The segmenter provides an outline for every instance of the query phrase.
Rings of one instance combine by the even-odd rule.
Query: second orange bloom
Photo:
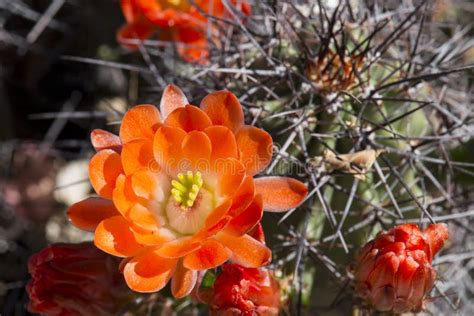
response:
[[[208,56],[208,39],[216,38],[216,28],[208,17],[222,18],[229,17],[229,12],[221,0],[199,0],[195,1],[181,0],[121,0],[121,8],[127,23],[118,31],[117,38],[120,43],[129,48],[134,48],[138,45],[131,44],[131,40],[136,39],[144,40],[150,38],[154,33],[158,33],[158,39],[166,41],[172,41],[178,43],[177,47],[179,55],[188,62],[206,63]],[[234,0],[230,2],[233,7],[245,15],[250,15],[250,7],[246,1]]]

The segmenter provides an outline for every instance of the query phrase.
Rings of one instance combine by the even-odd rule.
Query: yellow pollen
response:
[[[171,194],[177,203],[178,202],[183,210],[191,208],[194,204],[203,183],[202,176],[200,172],[193,173],[192,171],[189,171],[185,174],[180,172],[177,176],[177,180],[172,180],[171,183],[172,185]]]

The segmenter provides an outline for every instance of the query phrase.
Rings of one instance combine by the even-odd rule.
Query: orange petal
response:
[[[168,174],[173,174],[177,170],[180,159],[182,155],[181,146],[186,134],[182,129],[174,127],[162,126],[156,133],[154,138],[153,149],[154,155],[156,160],[163,170]]]
[[[193,270],[205,270],[214,268],[221,265],[231,258],[232,252],[221,244],[221,243],[213,239],[209,239],[203,243],[201,248],[187,255],[186,256],[183,261],[183,265],[187,268]]]
[[[170,179],[165,173],[161,172],[156,173],[152,171],[148,170],[141,170],[132,174],[131,179],[132,186],[134,193],[138,196],[147,200],[152,200],[158,203],[163,203],[167,198],[169,194],[170,186]]]
[[[247,170],[247,174],[252,175],[258,174],[268,166],[272,158],[272,146],[273,144],[271,136],[263,130],[252,126],[242,126],[239,130],[236,136],[236,139],[239,152],[240,161],[243,163]]]
[[[113,192],[113,200],[114,204],[117,208],[121,214],[125,215],[129,210],[132,207],[137,203],[139,199],[134,192],[132,185],[131,178],[130,176],[120,175],[117,179],[115,188]]]
[[[297,207],[304,199],[308,192],[307,187],[301,182],[295,179],[286,177],[264,177],[255,179],[256,194],[261,194],[263,198],[263,206],[266,211],[276,212],[280,212]]]
[[[158,220],[155,215],[151,212],[144,206],[138,203],[133,206],[130,209],[127,213],[126,216],[133,224],[147,230],[153,230],[157,228],[160,224]]]
[[[128,257],[124,258],[120,261],[119,266],[118,268],[119,272],[123,274],[124,269],[126,265],[129,261],[133,259],[132,257]]]
[[[152,12],[156,11],[158,15],[160,13],[165,9],[163,6],[161,1],[138,0],[137,0],[134,1],[134,2],[143,13],[146,12]]]
[[[253,178],[250,176],[246,176],[242,182],[236,192],[232,197],[232,205],[230,210],[228,214],[233,217],[238,215],[247,208],[254,199],[255,191],[255,186]]]
[[[174,234],[170,231],[166,229],[161,228],[149,231],[147,231],[137,228],[132,227],[132,233],[134,234],[135,238],[140,244],[145,245],[156,246],[160,246],[167,242],[168,242],[176,238]]]
[[[157,254],[163,257],[172,258],[177,258],[182,257],[189,253],[194,251],[200,248],[200,243],[190,242],[193,239],[190,237],[184,237],[167,243],[157,250]]]
[[[259,223],[251,229],[248,233],[248,235],[264,244],[265,244],[265,237],[262,225],[263,224]]]
[[[238,4],[240,4],[240,11],[243,11],[241,12],[249,17],[252,12],[251,6],[245,1],[239,1]]]
[[[121,216],[115,216],[104,220],[97,227],[94,238],[94,242],[97,247],[107,253],[120,257],[129,257],[135,255],[142,247],[142,245],[138,244],[133,234],[127,221]]]
[[[409,298],[412,288],[412,281],[413,277],[419,266],[419,265],[411,256],[407,256],[404,262],[399,265],[399,269],[396,273],[396,279],[395,277],[396,285],[395,287],[396,291],[396,296],[399,298],[405,298],[405,299]]]
[[[180,128],[187,132],[195,130],[201,131],[213,124],[212,123],[208,116],[201,110],[197,107],[191,105],[187,105],[183,108],[179,108],[170,113],[164,122],[167,126]]]
[[[387,311],[392,309],[395,301],[395,275],[398,269],[400,263],[399,258],[393,252],[389,252],[377,258],[377,264],[370,274],[366,282],[370,284],[371,292],[371,300],[376,309],[382,311]]]
[[[247,209],[246,209],[240,214],[229,222],[225,229],[225,233],[227,233],[236,236],[241,236],[245,234],[258,224],[263,216],[262,199],[261,195],[257,195],[254,200]]]
[[[390,252],[382,255],[377,258],[376,264],[369,276],[368,275],[367,281],[371,286],[371,288],[375,289],[384,286],[389,285],[393,287],[395,279],[395,275],[398,269],[400,262],[400,258],[393,253],[394,252]]]
[[[194,288],[197,282],[198,275],[197,271],[190,270],[184,267],[182,263],[178,263],[176,269],[172,278],[171,288],[172,294],[175,298],[182,298],[190,294]]]
[[[119,153],[121,152],[122,146],[121,142],[119,137],[107,131],[99,129],[94,129],[91,133],[91,142],[94,148],[98,151],[105,149],[111,149]]]
[[[111,200],[103,199],[101,198],[91,197],[79,202],[74,204],[68,209],[67,213],[69,218],[75,226],[81,229],[89,231],[94,231],[101,221],[107,218],[120,215],[116,208]]]
[[[228,223],[232,218],[231,216],[225,215],[215,224],[214,225],[205,227],[195,234],[192,238],[193,241],[198,242],[202,241],[217,234],[218,233],[223,230]]]
[[[152,199],[155,191],[158,184],[156,181],[156,175],[151,172],[147,170],[141,170],[136,172],[131,175],[131,182],[133,190],[136,195],[145,199]]]
[[[223,125],[235,132],[244,124],[244,115],[241,104],[235,95],[228,91],[223,90],[214,92],[206,96],[202,101],[200,107],[209,117],[214,125]]]
[[[174,273],[177,261],[176,259],[162,258],[154,251],[151,249],[136,256],[126,264],[123,272],[127,283],[130,288],[135,291],[145,293],[158,291],[165,287],[173,274]]]
[[[423,233],[426,238],[427,239],[431,249],[431,255],[434,256],[443,246],[445,241],[448,239],[449,235],[448,227],[446,224],[442,223],[440,224],[432,224],[428,226],[428,227]]]
[[[153,179],[147,179],[151,184],[147,187],[147,181],[140,178],[144,178],[141,174],[148,174],[148,170],[143,170],[135,173],[131,176],[127,176],[121,175],[117,181],[117,186],[114,192],[114,203],[122,215],[137,226],[150,231],[155,229],[161,224],[158,217],[160,206],[159,202],[154,203],[141,200],[145,205],[140,204],[140,198],[137,196],[136,191],[141,197],[145,196],[145,193],[148,193],[147,197],[151,198],[155,197],[154,193],[156,190],[156,184]]]
[[[127,111],[123,118],[119,134],[123,144],[127,143],[133,140],[145,138],[146,139],[152,139],[155,132],[160,125],[161,120],[159,110],[154,105],[146,104],[138,105]]]
[[[211,227],[218,223],[222,218],[228,211],[232,203],[232,201],[230,200],[226,200],[209,213],[209,214],[206,219],[205,224],[205,228]]]
[[[121,153],[121,157],[123,168],[126,175],[131,174],[139,170],[146,169],[158,169],[159,172],[159,166],[154,159],[153,152],[152,142],[148,139],[138,139],[129,142],[124,145]]]
[[[370,274],[372,272],[376,262],[376,258],[378,254],[377,250],[373,251],[369,248],[367,248],[367,244],[362,250],[363,252],[362,251],[363,256],[360,257],[358,267],[357,265],[357,269],[355,272],[355,280],[365,282]]]
[[[91,158],[89,165],[89,177],[92,185],[97,194],[105,198],[111,198],[113,190],[114,190],[117,177],[123,172],[120,156],[118,153],[110,149],[106,149],[98,152]]]
[[[236,237],[223,232],[216,235],[217,239],[222,242],[222,244],[231,250],[233,254],[231,260],[235,263],[243,266],[249,268],[256,268],[265,265],[271,261],[271,250],[261,243],[248,235],[244,235],[240,237]]]
[[[136,19],[136,12],[135,5],[134,5],[136,0],[120,0],[120,4],[122,12],[126,20],[126,21],[130,23]]]
[[[211,141],[212,147],[211,161],[214,161],[218,159],[233,158],[238,159],[238,154],[237,145],[235,137],[231,130],[226,127],[222,126],[211,126],[206,128],[204,132],[205,132]]]
[[[134,39],[138,39],[143,40],[149,38],[157,29],[151,25],[152,24],[145,21],[138,20],[134,22],[126,24],[119,28],[116,35],[117,42],[123,46],[127,48],[133,50],[140,46],[136,44],[132,44],[130,40]]]
[[[423,297],[426,293],[430,291],[433,285],[434,280],[431,278],[432,268],[424,265],[420,265],[417,270],[414,274],[412,278],[412,287],[410,296],[409,300],[412,305],[412,309],[419,308],[423,301]]]
[[[203,172],[208,173],[210,168],[209,160],[211,155],[212,147],[211,143],[209,139],[205,133],[198,131],[190,131],[183,140],[182,145],[182,149],[183,159],[180,163],[180,171],[184,172],[190,169],[199,170]],[[188,164],[189,162],[189,166],[185,166]]]
[[[189,63],[193,63],[203,65],[207,65],[208,63],[209,55],[208,44],[204,37],[203,38],[193,42],[189,42],[185,43],[190,46],[178,46],[177,49],[179,56],[185,61]],[[180,42],[182,38],[182,32],[179,36],[175,36],[175,41]]]
[[[208,62],[209,53],[208,48],[208,38],[207,34],[203,30],[198,27],[190,27],[180,26],[172,35],[172,40],[175,42],[184,43],[188,45],[181,45],[177,47],[177,51],[180,57],[185,61],[191,63],[198,63],[196,64],[206,65]]]
[[[160,103],[160,110],[162,115],[165,120],[171,112],[178,108],[182,108],[189,103],[187,99],[182,90],[178,87],[170,83],[165,89]]]
[[[236,188],[239,188],[245,176],[245,168],[243,164],[239,161],[233,158],[229,158],[216,161],[214,167],[216,175],[219,177],[218,183],[219,195],[224,196],[231,196],[235,194]]]
[[[141,0],[136,0],[136,4],[137,4],[140,11],[153,24],[164,28],[172,26],[180,25],[184,22],[189,22],[189,16],[187,13],[187,8],[189,5],[187,1],[175,1],[177,7],[173,7],[172,3],[170,7],[166,2],[159,1]]]

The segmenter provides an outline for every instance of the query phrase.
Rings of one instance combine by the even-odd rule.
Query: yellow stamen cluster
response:
[[[202,176],[200,172],[193,173],[192,171],[189,171],[185,174],[180,172],[177,176],[178,180],[172,180],[171,184],[172,184],[171,194],[176,202],[180,203],[182,209],[184,210],[193,207],[194,203],[203,184]]]

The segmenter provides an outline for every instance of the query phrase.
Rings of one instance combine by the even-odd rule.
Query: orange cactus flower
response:
[[[411,311],[418,312],[423,308],[424,297],[431,291],[437,273],[432,266],[432,258],[442,247],[448,236],[448,230],[446,224],[432,224],[424,232],[420,231],[417,225],[406,224],[397,226],[389,231],[380,233],[375,239],[371,241],[363,248],[357,261],[355,276],[358,294],[365,299],[378,311],[393,311],[397,313],[402,313]]]
[[[226,8],[221,0],[197,0],[193,1],[183,0],[121,0],[121,7],[127,23],[118,31],[117,36],[118,41],[126,47],[133,49],[137,45],[130,45],[130,39],[148,39],[155,33],[159,33],[159,39],[164,40],[173,41],[182,44],[178,46],[178,52],[185,61],[203,63],[207,60],[208,54],[207,44],[209,35],[216,37],[216,29],[209,23],[208,16],[223,18],[229,15]],[[250,7],[246,1],[237,0],[233,0],[229,2],[245,15],[250,15]]]
[[[200,288],[198,292],[199,299],[208,305],[212,316],[236,315],[249,316],[258,315],[275,316],[279,314],[280,304],[280,288],[278,283],[271,273],[266,268],[245,268],[241,266],[233,264],[224,264],[222,271],[217,278],[212,288]]]
[[[28,267],[33,279],[26,285],[30,300],[28,307],[30,312],[53,316],[58,315],[116,315],[131,293],[127,287],[118,269],[119,262],[114,258],[102,252],[91,243],[84,243],[80,244],[58,244],[50,246],[30,257]]]
[[[123,118],[119,137],[100,129],[92,132],[92,143],[98,151],[90,161],[89,172],[92,186],[100,197],[91,197],[72,206],[68,212],[73,223],[80,228],[95,231],[95,244],[107,253],[125,258],[122,265],[126,281],[133,290],[140,292],[155,292],[163,288],[171,278],[172,293],[176,297],[182,297],[190,293],[196,282],[198,271],[214,268],[229,260],[246,267],[259,267],[271,261],[271,251],[258,240],[251,237],[263,238],[258,226],[264,210],[279,212],[298,206],[307,194],[307,187],[296,179],[281,177],[262,177],[254,180],[253,176],[264,170],[271,161],[272,138],[268,133],[256,127],[244,125],[244,115],[238,99],[229,91],[220,91],[209,94],[202,101],[200,107],[189,105],[187,99],[178,87],[171,85],[164,91],[159,110],[154,105],[139,105],[128,111]]]

